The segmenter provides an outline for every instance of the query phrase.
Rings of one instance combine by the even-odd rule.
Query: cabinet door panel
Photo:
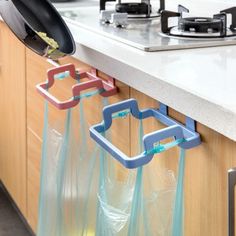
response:
[[[42,141],[32,130],[28,129],[27,131],[28,143],[28,158],[27,169],[28,173],[27,184],[28,189],[27,193],[28,203],[27,201],[28,213],[27,218],[28,222],[32,229],[36,232],[37,221],[38,205],[38,196],[40,185],[40,167],[41,149]]]
[[[1,109],[0,120],[0,178],[22,213],[26,216],[26,99],[25,76],[25,48],[21,43],[9,30],[3,22],[0,22],[0,29],[1,33],[0,44],[0,64],[1,62],[0,79],[1,86],[0,89],[0,105]]]

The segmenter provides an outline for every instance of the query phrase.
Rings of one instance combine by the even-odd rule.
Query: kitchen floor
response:
[[[19,216],[17,212],[6,195],[0,183],[0,236],[32,236],[32,235],[27,229],[25,225]]]

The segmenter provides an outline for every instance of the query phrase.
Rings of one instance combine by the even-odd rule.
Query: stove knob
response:
[[[113,26],[120,27],[126,27],[127,25],[128,14],[126,13],[113,13],[111,16],[111,23],[115,25]]]
[[[113,13],[114,15],[115,11],[111,10],[110,11],[108,10],[102,10],[100,13],[100,21],[103,23],[107,24],[111,23],[111,17]]]

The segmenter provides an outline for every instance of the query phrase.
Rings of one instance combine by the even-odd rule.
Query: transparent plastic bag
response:
[[[96,236],[144,236],[183,236],[183,186],[184,164],[184,151],[181,150],[179,162],[178,178],[176,179],[174,171],[168,170],[162,167],[154,169],[151,163],[135,170],[128,170],[120,165],[119,168],[123,169],[124,177],[121,179],[114,174],[114,167],[116,160],[103,150],[100,150],[100,176],[98,198],[98,206],[97,219]],[[142,121],[140,121],[139,136],[140,151],[142,151],[142,142],[143,132]]]
[[[41,166],[41,181],[39,207],[39,211],[38,236],[85,236],[95,235],[96,221],[96,211],[97,193],[99,184],[98,180],[99,170],[98,148],[94,142],[90,141],[87,115],[84,108],[85,104],[82,98],[78,107],[65,111],[66,117],[64,121],[59,125],[57,121],[50,124],[50,110],[46,102],[45,109],[43,151]],[[97,108],[102,112],[103,102],[98,102]]]
[[[157,168],[153,168],[153,161],[143,167],[137,169],[129,170],[120,165],[117,161],[101,148],[96,145],[89,137],[89,123],[86,113],[88,109],[84,109],[85,101],[81,100],[79,106],[66,111],[66,118],[62,124],[50,124],[50,112],[47,103],[45,109],[45,120],[42,163],[41,168],[41,182],[38,236],[143,236],[183,236],[183,185],[184,163],[184,153],[181,149],[181,154],[177,181],[175,172],[157,164]],[[103,103],[99,102],[96,108],[101,111],[103,106],[108,104],[104,98]],[[139,133],[140,145],[143,134],[142,121],[140,124]],[[110,133],[103,134],[110,138]],[[139,150],[142,151],[142,145]],[[116,173],[119,168],[119,174]]]

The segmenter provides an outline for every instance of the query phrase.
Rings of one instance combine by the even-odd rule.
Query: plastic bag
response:
[[[172,236],[183,236],[183,187],[184,165],[184,152],[182,149],[180,155],[177,182],[176,180],[175,173],[160,166],[158,169],[154,169],[151,163],[143,167],[139,167],[137,170],[127,170],[121,166],[118,168],[122,168],[124,173],[124,179],[119,179],[114,173],[114,167],[116,160],[103,150],[100,150],[100,177],[98,197],[98,208],[97,219],[96,236],[144,236]],[[142,142],[143,132],[142,121],[140,121],[139,136],[140,152],[142,149]]]
[[[150,164],[130,171],[118,164],[116,160],[95,144],[89,137],[89,122],[87,118],[84,100],[81,100],[80,105],[67,111],[63,124],[52,125],[49,121],[50,113],[47,103],[45,109],[45,121],[43,147],[43,154],[41,168],[41,182],[38,236],[134,236],[152,236],[183,236],[183,191],[184,151],[180,159],[179,170],[177,181],[175,172],[157,165],[157,169],[153,168],[154,159]],[[140,145],[143,134],[142,121],[140,122],[139,139]],[[103,106],[108,102],[104,99],[104,103],[99,102],[101,107],[95,106],[101,111]],[[105,134],[110,139],[109,132]],[[119,175],[116,173],[119,168]]]
[[[41,166],[41,181],[39,207],[39,211],[38,236],[86,236],[95,235],[96,221],[96,207],[97,193],[99,184],[98,180],[99,170],[98,148],[93,141],[90,142],[87,115],[84,108],[85,102],[82,98],[78,107],[65,111],[66,117],[62,124],[56,123],[50,124],[50,110],[46,102],[45,109],[43,151]],[[99,105],[95,108],[102,111],[103,104],[102,101],[95,100]]]

